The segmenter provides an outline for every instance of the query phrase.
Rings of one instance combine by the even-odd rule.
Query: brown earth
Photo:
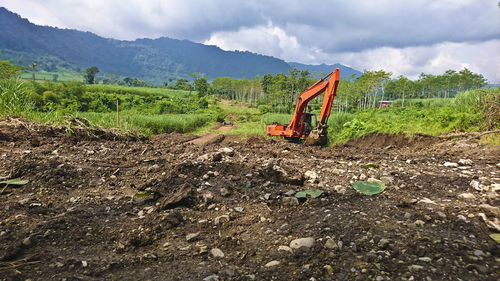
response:
[[[0,186],[0,280],[387,280],[500,280],[500,247],[488,234],[498,232],[500,192],[500,146],[482,146],[474,140],[436,138],[420,135],[409,138],[403,136],[371,135],[345,145],[328,148],[308,147],[262,136],[212,138],[205,142],[192,135],[172,134],[159,135],[147,140],[134,135],[127,136],[104,130],[54,128],[11,117],[0,122],[0,177],[29,179],[29,184]],[[388,185],[383,193],[371,196],[359,194],[351,187],[350,182],[374,177]],[[322,197],[300,201],[293,196],[295,192],[310,188],[323,190]],[[293,239],[311,237],[310,244],[291,249]],[[362,167],[371,163],[379,166],[366,169]]]

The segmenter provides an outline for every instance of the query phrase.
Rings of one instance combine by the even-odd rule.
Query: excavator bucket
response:
[[[306,138],[304,143],[309,146],[319,146],[326,145],[328,141],[327,133],[322,130],[312,130],[307,138]]]

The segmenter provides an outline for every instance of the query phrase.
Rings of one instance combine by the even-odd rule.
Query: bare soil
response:
[[[0,177],[29,179],[26,185],[0,185],[0,280],[388,280],[500,280],[500,247],[489,235],[498,231],[500,194],[500,146],[482,146],[464,138],[437,138],[420,135],[409,138],[401,135],[371,135],[344,145],[327,148],[305,146],[260,136],[236,137],[200,137],[175,133],[156,136],[149,140],[136,136],[101,130],[54,128],[20,119],[11,118],[0,121]],[[387,187],[382,194],[370,196],[360,194],[351,187],[351,182],[370,178],[383,181]],[[312,188],[324,191],[320,198],[295,200],[295,192]],[[313,244],[290,249],[293,239],[312,237]]]

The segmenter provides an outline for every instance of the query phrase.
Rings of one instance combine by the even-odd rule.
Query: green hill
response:
[[[31,67],[32,62],[36,62],[38,70],[57,73],[77,72],[92,66],[97,66],[102,73],[115,73],[121,76],[137,77],[150,83],[159,84],[182,77],[188,78],[190,73],[197,72],[210,77],[252,78],[258,75],[282,73],[287,73],[290,65],[284,61],[270,56],[261,55],[249,52],[231,51],[225,51],[215,46],[209,46],[185,40],[180,40],[163,37],[156,39],[138,39],[134,41],[126,41],[104,38],[89,32],[35,25],[0,6],[0,25],[3,29],[0,33],[0,55],[2,59],[12,59],[14,63]],[[302,70],[308,65],[299,65]]]

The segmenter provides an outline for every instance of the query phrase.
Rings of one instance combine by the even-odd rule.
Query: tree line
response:
[[[483,87],[487,84],[487,80],[481,75],[464,68],[460,71],[448,70],[443,74],[435,75],[422,73],[417,80],[411,80],[404,76],[400,76],[395,79],[391,79],[392,73],[383,70],[375,71],[366,70],[357,78],[355,74],[347,79],[341,79],[334,104],[335,108],[341,111],[353,108],[361,109],[379,107],[379,101],[401,99],[404,107],[405,99],[414,98],[448,98],[453,97],[460,92]],[[216,78],[212,81],[210,92],[231,99],[258,105],[269,111],[278,112],[289,112],[293,109],[299,94],[317,80],[310,77],[309,71],[300,71],[296,69],[290,69],[288,75],[281,73],[274,75],[269,74],[249,80],[245,79],[234,79],[227,77]],[[312,107],[321,105],[321,98],[313,100]]]

